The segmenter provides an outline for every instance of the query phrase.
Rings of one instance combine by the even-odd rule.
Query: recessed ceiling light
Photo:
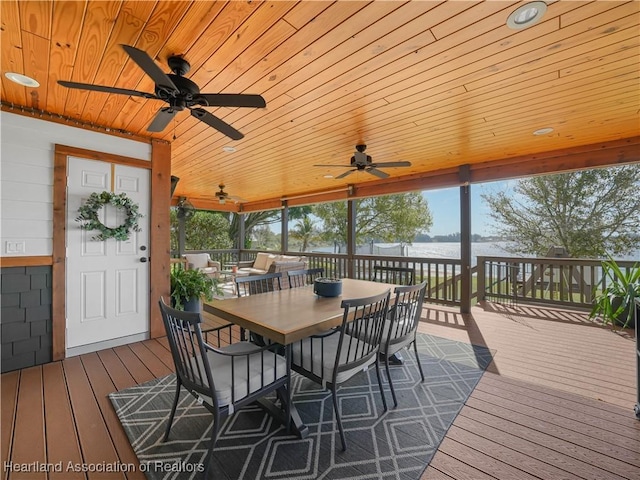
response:
[[[537,130],[533,132],[533,135],[540,136],[548,134],[554,131],[554,129],[550,127],[546,127]]]
[[[27,76],[18,73],[10,72],[6,72],[5,75],[8,79],[16,83],[24,86],[29,87],[35,88],[40,86],[39,82]]]
[[[223,146],[223,151],[231,153],[236,152],[236,149],[232,146]]]
[[[538,22],[542,17],[546,11],[547,7],[546,3],[542,1],[534,1],[521,6],[510,14],[507,20],[507,26],[512,29],[522,29],[530,26]]]
[[[333,175],[329,174],[327,174],[323,176],[325,177],[323,178],[331,179],[329,178],[334,178]]]

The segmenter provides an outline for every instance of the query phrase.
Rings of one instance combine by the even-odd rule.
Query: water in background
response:
[[[461,247],[459,242],[430,242],[428,243],[414,243],[410,245],[405,245],[405,256],[411,257],[461,259]],[[473,242],[471,246],[472,259],[470,264],[473,266],[477,265],[477,256],[506,256],[510,257],[515,256],[504,249],[509,242],[500,241],[498,242]],[[384,255],[399,255],[399,253],[394,251],[400,246],[396,243],[376,243],[377,250],[373,254]],[[640,261],[640,250],[633,254],[624,256],[617,256],[616,260]],[[314,248],[314,251],[325,252],[334,252],[330,246],[326,248]],[[518,255],[525,258],[533,257],[535,255]],[[364,252],[358,252],[366,255],[371,253],[362,251]]]

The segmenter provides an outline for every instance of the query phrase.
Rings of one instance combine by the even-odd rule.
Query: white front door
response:
[[[66,320],[66,346],[68,355],[82,347],[77,353],[96,350],[120,343],[128,343],[127,337],[136,336],[131,340],[138,340],[149,333],[149,213],[150,208],[149,187],[149,170],[104,162],[70,157],[68,161],[67,197]],[[105,191],[125,194],[137,205],[142,216],[139,220],[140,232],[132,231],[128,240],[123,241],[110,238],[103,241],[93,240],[97,232],[82,229],[76,220],[78,209],[92,193]],[[121,225],[126,217],[123,209],[107,206],[100,210],[99,215],[102,223],[111,228]]]

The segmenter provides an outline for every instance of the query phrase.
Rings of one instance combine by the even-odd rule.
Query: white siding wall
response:
[[[53,214],[53,181],[54,145],[59,144],[130,157],[149,161],[151,157],[151,148],[150,144],[50,122],[35,118],[0,111],[0,141],[1,145],[0,168],[0,256],[35,256],[52,254]]]

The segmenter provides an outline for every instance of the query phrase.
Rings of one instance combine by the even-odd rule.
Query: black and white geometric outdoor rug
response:
[[[487,348],[418,333],[418,347],[425,377],[422,384],[412,349],[402,353],[404,364],[392,367],[391,373],[398,398],[398,407],[394,408],[388,385],[383,379],[389,410],[384,413],[374,368],[354,377],[339,389],[338,395],[347,441],[347,452],[342,451],[330,392],[297,374],[292,381],[294,402],[309,431],[308,437],[302,440],[285,432],[284,428],[258,407],[250,406],[236,413],[224,423],[214,453],[214,459],[209,478],[217,480],[258,479],[419,479],[458,413],[493,358]],[[110,399],[149,480],[181,480],[203,478],[202,467],[209,443],[213,416],[183,389],[169,440],[163,444],[162,439],[175,392],[175,375],[169,376],[111,394]]]

